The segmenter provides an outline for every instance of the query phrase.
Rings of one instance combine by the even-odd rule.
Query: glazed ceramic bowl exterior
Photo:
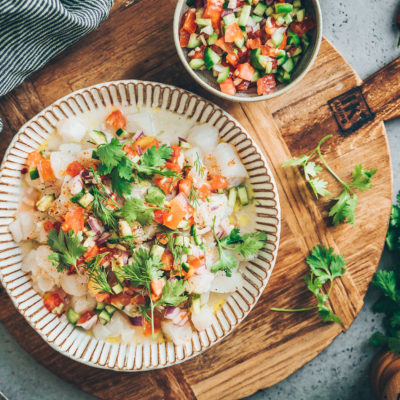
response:
[[[202,71],[195,71],[189,65],[188,58],[186,54],[186,50],[181,47],[179,41],[179,31],[181,18],[188,8],[186,4],[186,0],[178,0],[174,15],[173,30],[174,41],[178,55],[188,73],[193,77],[196,82],[213,94],[228,100],[240,102],[252,102],[266,100],[280,95],[294,88],[309,71],[318,53],[322,38],[322,18],[320,6],[318,0],[303,0],[304,5],[308,13],[312,16],[316,23],[316,28],[312,31],[310,45],[296,67],[293,76],[293,80],[288,84],[279,84],[274,92],[260,96],[254,91],[250,93],[244,92],[239,92],[234,96],[223,93],[219,90],[219,85],[216,80],[208,70]]]
[[[0,275],[2,284],[19,311],[48,344],[61,353],[75,360],[94,367],[126,371],[140,371],[166,367],[182,362],[203,352],[225,337],[248,315],[266,286],[276,260],[280,231],[280,210],[277,189],[271,172],[261,152],[248,134],[238,122],[216,105],[189,92],[175,87],[158,83],[129,80],[106,83],[77,91],[55,102],[25,124],[15,136],[4,157],[0,172]],[[195,122],[213,124],[219,131],[222,139],[234,145],[249,174],[257,202],[256,211],[257,230],[267,232],[267,244],[255,259],[249,262],[244,273],[245,285],[230,296],[225,304],[216,314],[212,326],[206,330],[194,333],[190,341],[184,346],[171,343],[128,345],[99,340],[68,323],[65,316],[59,317],[47,311],[39,294],[33,289],[30,276],[21,270],[22,253],[19,245],[13,241],[8,225],[12,222],[20,201],[21,173],[28,154],[39,147],[54,130],[59,119],[93,112],[104,115],[114,106],[128,108],[134,112],[139,107],[159,108],[183,115]]]

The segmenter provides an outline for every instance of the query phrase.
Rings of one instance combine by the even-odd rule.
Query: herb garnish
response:
[[[293,309],[271,308],[270,311],[289,312],[299,312],[317,309],[318,311],[318,316],[322,318],[323,322],[332,322],[341,323],[340,318],[325,304],[328,300],[333,286],[334,279],[342,276],[346,270],[344,267],[346,263],[342,255],[334,254],[332,248],[327,248],[324,246],[318,245],[313,248],[310,256],[305,259],[310,269],[311,274],[304,277],[308,289],[314,294],[317,300],[317,305],[304,308]],[[329,281],[330,285],[326,294],[322,290],[323,285]]]
[[[51,229],[48,234],[48,238],[47,242],[53,252],[49,257],[49,258],[57,268],[58,273],[70,269],[72,265],[76,270],[78,274],[80,273],[76,265],[77,261],[85,252],[87,248],[81,244],[83,237],[80,231],[76,236],[73,230],[71,230],[66,234],[61,228],[58,233],[56,229]]]
[[[162,209],[164,207],[154,207],[146,205],[142,199],[138,198],[128,198],[122,207],[117,214],[119,215],[128,222],[132,222],[137,221],[142,225],[143,225],[153,222],[153,211],[158,209]]]
[[[343,187],[343,191],[337,197],[330,199],[336,203],[330,209],[329,215],[332,219],[334,225],[346,223],[351,223],[355,226],[355,210],[358,200],[356,195],[354,189],[361,191],[367,190],[372,187],[371,181],[373,176],[377,171],[376,169],[364,170],[361,164],[355,166],[352,173],[353,177],[351,183],[344,182],[330,167],[322,155],[321,150],[321,145],[333,135],[327,135],[320,141],[315,149],[308,155],[302,155],[298,158],[296,157],[287,161],[283,165],[284,168],[292,166],[302,166],[305,178],[312,189],[316,197],[329,195],[330,193],[326,188],[327,182],[316,176],[322,171],[322,167],[314,162],[309,160],[316,154],[323,165],[330,173]]]
[[[194,165],[197,172],[200,177],[204,178],[205,174],[205,172],[202,161],[200,160],[199,153],[196,153],[196,160],[194,161]]]
[[[104,258],[108,253],[103,253],[98,255],[86,263],[86,269],[94,290],[100,293],[108,293],[113,294],[112,288],[108,282],[108,274],[107,269],[102,266],[101,264]]]
[[[189,201],[193,207],[197,208],[199,205],[199,195],[197,189],[196,189],[193,184],[190,189],[188,199],[189,197]]]

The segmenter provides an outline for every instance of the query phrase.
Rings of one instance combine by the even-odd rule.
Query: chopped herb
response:
[[[196,171],[200,177],[204,178],[205,176],[205,172],[203,164],[201,160],[200,161],[199,153],[196,153],[196,159],[194,162],[194,164]]]
[[[105,205],[110,202],[109,196],[104,192],[93,185],[90,189],[90,192],[93,196],[92,209],[91,209],[94,214],[108,227],[116,231],[118,230],[118,224],[113,210],[110,209]]]
[[[106,269],[101,264],[104,258],[108,253],[103,253],[98,255],[91,260],[86,264],[86,268],[89,278],[92,283],[93,289],[101,293],[108,293],[113,294],[112,288],[108,282],[108,273]]]
[[[197,189],[196,189],[193,184],[189,192],[189,201],[193,207],[197,208],[199,205],[199,195]]]
[[[118,213],[120,216],[128,222],[132,222],[137,221],[142,225],[143,225],[153,222],[153,211],[161,207],[155,207],[147,206],[142,199],[138,198],[127,198],[123,206]]]

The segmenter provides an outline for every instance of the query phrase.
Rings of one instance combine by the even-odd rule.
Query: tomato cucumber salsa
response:
[[[242,270],[265,244],[266,234],[256,230],[255,206],[247,172],[233,145],[220,141],[218,129],[208,124],[201,124],[166,111],[151,109],[147,111],[111,109],[93,119],[68,118],[59,122],[56,130],[39,150],[28,155],[23,175],[21,203],[10,229],[16,242],[21,243],[24,255],[22,270],[31,273],[33,287],[43,296],[46,309],[101,339],[124,343],[143,343],[147,341],[171,341],[177,344],[187,343],[194,331],[206,329],[212,324],[215,313],[229,294],[244,284]]]
[[[313,20],[307,13],[300,0],[295,0],[286,2],[269,0],[264,2],[257,0],[187,0],[189,8],[182,18],[179,35],[180,45],[188,50],[189,64],[193,70],[209,70],[215,78],[222,92],[234,96],[237,92],[247,92],[256,86],[258,95],[268,94],[275,90],[277,83],[289,83],[292,79],[293,71],[309,45],[310,39],[308,32],[314,28],[315,24]]]

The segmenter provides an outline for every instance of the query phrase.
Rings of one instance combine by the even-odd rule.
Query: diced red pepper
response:
[[[30,153],[29,153],[27,157],[26,165],[30,168],[34,168],[38,166],[39,162],[43,159],[42,153],[41,155],[38,151],[34,151]]]
[[[255,70],[249,63],[242,63],[244,64],[240,64],[237,66],[238,76],[239,78],[250,81],[252,78],[254,74]]]
[[[77,207],[71,211],[67,212],[64,217],[64,221],[61,226],[61,228],[64,232],[68,232],[72,229],[76,234],[79,232],[83,230],[84,226],[84,209],[81,207]]]
[[[162,209],[157,209],[153,211],[154,217],[154,221],[157,223],[161,224],[163,223],[164,215],[168,213],[168,210]]]
[[[179,38],[180,46],[182,47],[186,47],[188,45],[190,37],[190,34],[186,31],[184,29],[180,29],[179,34]]]
[[[84,169],[83,165],[79,162],[78,161],[74,161],[68,165],[66,171],[66,173],[72,177],[74,177],[80,174],[80,172],[84,170]]]
[[[120,129],[124,128],[126,125],[126,119],[120,110],[116,110],[112,112],[111,112],[106,119],[106,125],[113,128],[117,130]]]
[[[190,58],[195,59],[203,59],[204,57],[205,50],[206,46],[202,45],[199,49],[200,50],[195,50],[195,52],[193,56]]]
[[[275,78],[273,74],[269,74],[262,77],[257,80],[257,94],[259,95],[268,94],[272,92],[275,88],[276,87],[276,83]]]
[[[250,48],[251,49],[255,49],[260,47],[262,43],[260,38],[258,37],[257,37],[253,39],[248,39],[246,43],[246,47]]]
[[[225,28],[225,42],[230,43],[234,42],[238,40],[242,40],[243,38],[243,33],[238,24],[237,23],[233,23],[231,24]]]
[[[47,232],[48,232],[54,228],[54,226],[52,222],[50,221],[45,221],[43,225],[43,227],[46,233]]]
[[[44,300],[44,304],[46,308],[49,312],[51,312],[59,306],[63,302],[59,295],[60,294],[54,293],[45,298]]]
[[[159,187],[166,195],[170,193],[172,191],[173,187],[173,178],[160,176],[159,177],[155,177],[154,180],[155,185]]]
[[[196,13],[195,9],[191,8],[189,8],[182,18],[181,28],[190,34],[195,33],[196,31],[197,25],[195,21],[196,21]]]
[[[235,95],[236,93],[236,89],[231,78],[227,78],[227,79],[219,84],[220,86],[220,90],[224,93],[230,95]]]
[[[211,19],[212,23],[212,25],[215,29],[219,30],[219,27],[221,19],[221,12],[222,14],[224,0],[208,0],[207,3],[206,7],[203,14],[203,18],[206,19]]]
[[[315,28],[315,23],[313,19],[311,17],[307,16],[308,17],[305,17],[303,21],[299,22],[294,22],[290,25],[290,29],[296,34],[299,36],[302,36],[307,32]]]
[[[209,180],[210,187],[211,185],[211,190],[215,191],[220,189],[224,189],[229,186],[229,183],[227,179],[222,176],[218,175],[214,175],[210,181]]]

